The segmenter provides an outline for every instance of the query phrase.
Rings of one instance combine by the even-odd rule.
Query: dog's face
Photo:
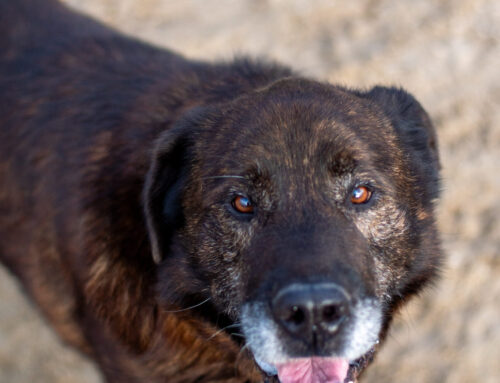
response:
[[[261,369],[270,375],[277,374],[282,383],[317,381],[342,382],[354,379],[374,353],[375,346],[384,335],[393,312],[401,301],[418,290],[435,276],[439,263],[439,249],[433,215],[433,204],[438,188],[438,162],[433,129],[426,114],[413,98],[400,90],[379,88],[363,93],[303,80],[283,80],[269,87],[220,106],[205,108],[192,113],[160,139],[145,189],[146,214],[155,258],[161,262],[160,289],[165,299],[184,305],[208,298],[217,313],[240,325],[245,341]]]

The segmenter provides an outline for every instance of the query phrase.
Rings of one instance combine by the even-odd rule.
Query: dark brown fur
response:
[[[368,92],[352,91],[295,77],[288,68],[244,60],[215,64],[194,62],[123,36],[70,11],[54,1],[0,1],[0,258],[18,278],[62,338],[95,359],[109,382],[259,382],[264,377],[236,336],[219,329],[238,320],[237,306],[265,284],[266,274],[256,270],[276,268],[278,260],[271,256],[257,260],[241,253],[261,254],[284,246],[279,240],[280,235],[290,237],[289,252],[320,237],[304,237],[311,225],[331,227],[333,217],[356,214],[341,205],[327,205],[341,197],[324,194],[324,177],[310,164],[319,150],[339,178],[357,165],[337,147],[345,145],[358,154],[357,162],[371,164],[364,172],[383,170],[386,191],[401,205],[406,221],[399,237],[380,238],[387,216],[380,212],[365,225],[379,228],[379,238],[366,240],[352,230],[341,234],[359,242],[360,253],[378,246],[385,256],[376,262],[360,257],[352,261],[371,294],[384,302],[385,315],[382,338],[398,305],[435,277],[439,264],[439,248],[433,215],[433,201],[437,195],[437,155],[434,131],[424,111],[412,97],[399,90],[378,87]],[[216,204],[223,181],[211,177],[244,173],[268,215],[251,229],[260,234],[260,248],[252,245],[252,237],[227,216],[225,208]],[[229,264],[243,272],[242,285],[233,285],[225,271]],[[271,230],[286,212],[291,229],[281,224],[282,232]],[[335,126],[338,137],[326,146],[322,138]],[[302,274],[304,265],[294,257],[296,275]],[[207,221],[201,212],[208,211],[216,218]],[[330,262],[322,255],[318,255],[317,265]],[[188,310],[209,297],[211,302]],[[387,280],[372,272],[376,266]],[[163,262],[158,267],[150,253]],[[331,190],[343,190],[340,183]],[[258,231],[267,224],[270,231]]]

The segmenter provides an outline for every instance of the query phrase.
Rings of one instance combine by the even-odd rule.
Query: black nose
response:
[[[349,295],[339,286],[332,283],[320,283],[316,284],[292,284],[278,291],[272,302],[272,309],[277,322],[289,332],[305,340],[310,341],[316,335],[328,335],[336,332],[349,313]]]

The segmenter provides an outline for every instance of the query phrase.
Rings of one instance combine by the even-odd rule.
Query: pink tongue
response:
[[[315,357],[311,358],[303,358],[294,360],[277,366],[279,379],[281,383],[343,383],[346,377],[349,365],[347,361],[342,359],[328,358]]]

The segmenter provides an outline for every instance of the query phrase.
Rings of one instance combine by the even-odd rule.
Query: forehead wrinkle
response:
[[[334,184],[335,175],[327,171],[329,162],[333,160],[336,153],[347,153],[356,163],[353,169],[348,173],[350,182],[360,181],[372,184],[392,195],[395,191],[393,186],[380,172],[375,165],[375,156],[377,155],[369,145],[369,139],[364,135],[360,135],[358,131],[367,130],[373,131],[373,127],[367,127],[363,129],[352,128],[336,121],[322,120],[310,128],[314,132],[304,144],[305,149],[302,153],[305,159],[312,156],[313,160],[294,161],[290,167],[302,168],[302,171],[295,172],[291,171],[286,184],[288,188],[286,199],[282,203],[287,210],[291,208],[297,211],[297,200],[302,207],[310,206],[324,207],[328,205],[324,192]],[[325,141],[325,136],[329,137],[322,149],[321,147]],[[296,198],[299,193],[301,198]],[[294,213],[300,215],[299,211]]]
[[[269,169],[275,182],[279,186],[280,202],[287,205],[287,201],[291,201],[295,205],[299,200],[303,206],[313,203],[312,199],[318,199],[317,195],[325,186],[325,178],[331,176],[328,172],[328,163],[333,160],[333,155],[325,154],[323,145],[326,141],[329,147],[334,148],[338,147],[340,151],[350,151],[352,158],[361,157],[355,155],[355,148],[366,156],[369,151],[362,142],[357,142],[355,133],[343,124],[331,120],[309,121],[307,126],[300,122],[291,123],[280,117],[281,126],[273,125],[270,137],[266,140],[256,140],[246,148],[242,148],[237,155],[244,158],[252,163],[258,162],[263,169]]]

